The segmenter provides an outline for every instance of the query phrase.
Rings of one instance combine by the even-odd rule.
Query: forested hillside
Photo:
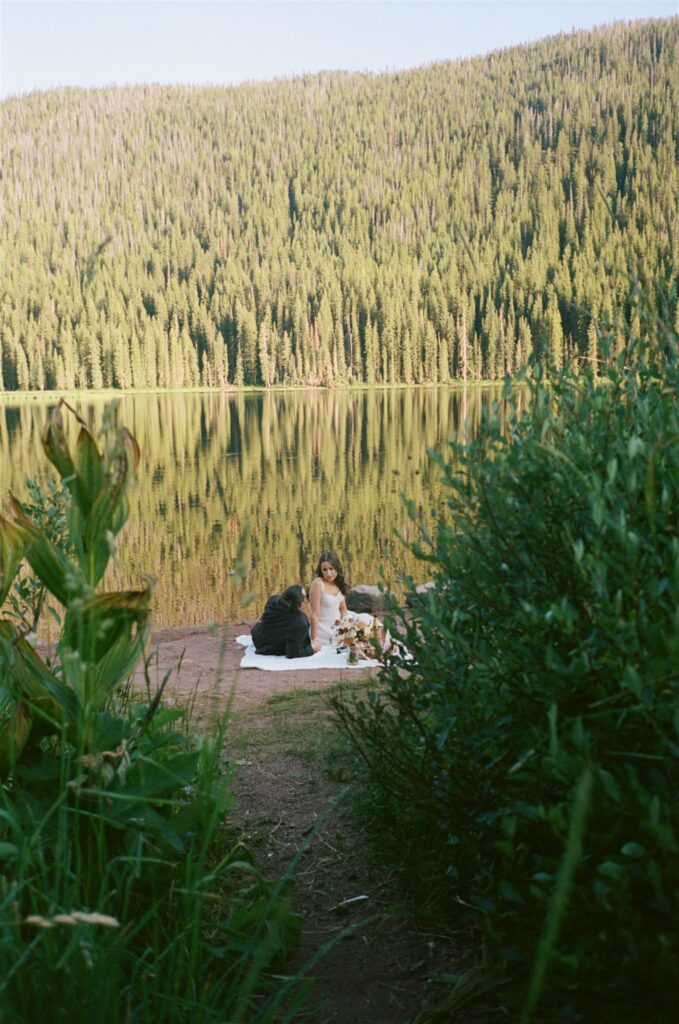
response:
[[[13,98],[2,103],[0,390],[257,384],[408,383],[499,378],[535,351],[549,362],[596,358],[596,327],[626,308],[633,275],[666,272],[677,227],[677,53],[679,18],[561,36],[479,58],[386,75],[335,73],[235,88],[137,87],[96,90],[65,89]]]

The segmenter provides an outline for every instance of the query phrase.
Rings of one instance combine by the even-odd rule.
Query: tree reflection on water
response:
[[[371,391],[315,390],[301,392],[137,394],[120,397],[116,417],[135,434],[143,453],[138,486],[131,496],[130,520],[121,535],[117,564],[109,579],[110,587],[137,586],[143,571],[157,576],[154,623],[160,627],[253,619],[270,593],[295,580],[310,581],[319,551],[330,546],[338,550],[352,583],[386,581],[398,588],[398,577],[408,572],[420,578],[424,571],[397,536],[415,536],[400,496],[405,492],[425,521],[432,522],[443,498],[437,473],[425,450],[444,447],[448,439],[471,441],[482,414],[499,396],[499,388],[452,389],[443,387]],[[23,497],[26,477],[44,480],[50,469],[40,449],[39,434],[50,404],[44,399],[16,405],[9,396],[0,407],[0,494],[4,503],[10,490]],[[72,404],[98,430],[107,401],[87,394]],[[245,576],[238,572],[239,543],[246,529]]]

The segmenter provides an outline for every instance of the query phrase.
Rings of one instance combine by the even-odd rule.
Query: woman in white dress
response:
[[[309,588],[308,595],[310,604],[311,638],[312,642],[317,641],[323,645],[336,645],[334,629],[337,622],[347,613],[346,598],[348,588],[339,559],[334,551],[326,551],[321,554],[316,570],[316,575]]]
[[[321,554],[316,570],[315,578],[308,589],[308,596],[310,604],[311,638],[312,644],[337,647],[338,639],[335,628],[341,618],[360,620],[370,630],[375,629],[377,637],[384,650],[389,646],[389,636],[385,635],[380,622],[373,616],[367,613],[347,612],[346,598],[349,588],[339,558],[334,551],[328,550]]]

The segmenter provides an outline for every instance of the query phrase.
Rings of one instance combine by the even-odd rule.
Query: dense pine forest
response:
[[[0,244],[5,257],[0,283],[0,391],[19,390],[360,383],[384,384],[496,379],[512,371],[532,353],[553,365],[597,359],[597,330],[627,309],[635,275],[665,273],[671,259],[679,193],[676,59],[679,19],[582,31],[478,58],[385,75],[331,73],[233,88],[143,86],[100,90],[62,89],[9,99],[2,104]]]

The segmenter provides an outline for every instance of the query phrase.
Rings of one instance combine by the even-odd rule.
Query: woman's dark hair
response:
[[[334,581],[339,588],[342,594],[346,596],[349,588],[343,572],[342,566],[336,553],[332,549],[322,553],[317,564],[315,575],[322,579],[323,577],[321,566],[323,562],[329,562],[338,573]]]
[[[300,609],[304,599],[305,599],[304,588],[301,584],[297,583],[289,586],[281,593],[280,598],[281,601],[288,611],[296,611]]]

